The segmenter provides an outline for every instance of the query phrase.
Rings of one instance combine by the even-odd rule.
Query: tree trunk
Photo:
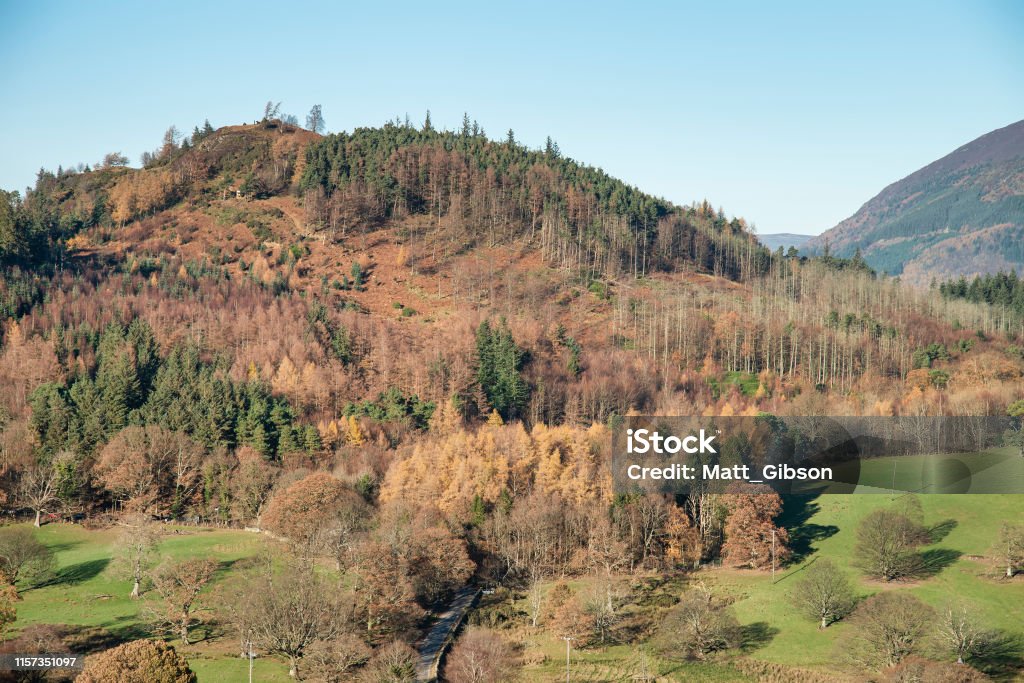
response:
[[[34,527],[38,528],[42,525],[40,523],[41,517],[41,510],[36,510],[35,515]]]
[[[298,678],[298,658],[294,656],[289,656],[289,676],[292,678]]]
[[[185,646],[190,645],[189,636],[189,623],[190,619],[188,613],[183,613],[181,624],[179,629],[180,638]]]
[[[130,599],[138,599],[140,591],[140,579],[136,576],[133,581],[133,588],[130,595]]]
[[[820,625],[820,629],[824,629],[828,627],[827,617],[824,615],[822,615]]]

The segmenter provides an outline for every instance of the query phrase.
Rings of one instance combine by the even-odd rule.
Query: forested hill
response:
[[[768,253],[759,248],[742,219],[729,220],[706,204],[682,209],[638,190],[597,169],[566,158],[549,138],[543,150],[532,150],[517,142],[511,129],[502,143],[489,140],[479,128],[466,122],[460,132],[441,132],[428,127],[418,129],[402,124],[332,135],[309,146],[299,187],[310,204],[311,224],[335,232],[353,206],[362,221],[379,221],[419,216],[429,220],[427,231],[454,251],[474,246],[522,241],[539,247],[546,261],[577,271],[586,278],[689,269],[737,278],[767,269]]]
[[[821,252],[826,244],[838,255],[849,256],[860,250],[868,263],[878,270],[902,276],[904,280],[926,286],[932,279],[947,280],[957,277],[1024,269],[1024,120],[982,136],[888,187],[869,201],[855,214],[813,240],[808,246]]]
[[[911,291],[873,273],[861,259],[807,258],[767,251],[744,224],[707,204],[679,207],[563,156],[553,141],[531,150],[509,135],[495,142],[469,122],[456,133],[395,123],[325,137],[275,118],[252,125],[197,128],[184,139],[172,129],[138,169],[113,152],[95,166],[42,172],[26,196],[4,192],[0,208],[0,381],[12,389],[0,398],[0,428],[49,452],[93,453],[125,426],[163,425],[212,449],[248,446],[270,459],[301,452],[313,458],[359,420],[387,450],[438,419],[473,424],[495,411],[502,419],[534,424],[590,424],[635,410],[666,413],[819,410],[909,410],[924,400],[944,411],[947,392],[985,386],[996,406],[1024,373],[1018,356],[1005,350],[1024,334],[1024,317],[986,300]]]
[[[584,280],[628,274],[639,276],[655,271],[697,271],[738,279],[767,270],[769,256],[740,219],[729,219],[706,203],[682,208],[643,193],[595,168],[565,158],[550,138],[543,150],[532,150],[516,141],[511,130],[503,142],[490,141],[475,124],[455,133],[392,123],[324,137],[275,120],[256,125],[198,129],[179,146],[172,137],[146,158],[144,170],[125,169],[125,161],[114,154],[90,172],[40,172],[37,188],[20,202],[10,195],[0,215],[0,257],[15,261],[35,258],[83,228],[109,223],[119,226],[184,202],[192,205],[233,195],[250,199],[298,196],[303,210],[302,228],[311,234],[337,235],[400,223],[413,243],[427,243],[450,254],[479,246],[516,243],[540,250],[545,262],[574,271]]]
[[[239,680],[238,643],[254,643],[261,673],[287,658],[302,679],[380,681],[387,662],[410,661],[429,613],[469,583],[511,586],[530,598],[509,612],[509,593],[479,607],[483,620],[544,639],[565,633],[620,640],[622,653],[648,634],[678,657],[678,589],[719,611],[727,605],[677,583],[698,564],[766,568],[772,553],[789,547],[777,497],[730,492],[716,501],[616,493],[611,483],[611,429],[629,414],[754,416],[863,415],[1002,415],[1020,410],[1024,368],[1020,278],[1007,276],[919,291],[877,274],[860,258],[803,258],[793,250],[767,251],[744,225],[706,204],[677,207],[564,157],[553,142],[531,151],[513,138],[495,143],[470,123],[457,133],[397,124],[324,137],[271,116],[255,124],[168,134],[137,169],[115,152],[94,167],[41,171],[34,190],[0,196],[0,514],[41,524],[37,533],[8,524],[6,543],[33,552],[33,570],[0,568],[18,643],[55,643],[36,621],[60,623],[53,637],[99,649],[123,638],[172,634],[199,666],[230,663],[235,669],[206,669],[212,680]],[[636,577],[670,577],[653,595]],[[53,515],[84,519],[83,526],[43,524]],[[68,619],[69,612],[101,611],[95,621]],[[728,444],[725,459],[746,449],[745,437]],[[229,530],[256,527],[272,533],[262,537]],[[284,631],[308,634],[280,646]],[[908,517],[902,529],[923,535]]]

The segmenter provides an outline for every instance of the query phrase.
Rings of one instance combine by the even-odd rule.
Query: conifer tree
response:
[[[526,358],[525,352],[517,346],[506,321],[502,319],[498,327],[493,329],[488,321],[482,322],[476,333],[477,365],[477,382],[492,407],[506,420],[520,416],[529,402],[530,387],[520,373]]]

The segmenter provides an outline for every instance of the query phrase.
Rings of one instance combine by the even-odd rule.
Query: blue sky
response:
[[[330,131],[379,124],[397,115],[419,121],[429,107],[435,126],[456,128],[466,110],[495,138],[511,127],[525,144],[539,147],[550,134],[566,154],[680,204],[703,198],[753,222],[760,232],[819,232],[842,220],[885,186],[987,131],[1024,119],[1024,2],[863,2],[848,3],[676,2],[367,3],[155,2],[136,3],[0,2],[0,188],[18,189],[32,183],[37,169],[96,162],[108,151],[122,151],[136,163],[142,151],[155,148],[169,124],[189,131],[207,117],[215,127],[255,120],[271,97],[302,120],[312,104],[320,103]]]

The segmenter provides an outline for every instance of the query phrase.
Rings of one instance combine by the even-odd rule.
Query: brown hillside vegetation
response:
[[[397,124],[322,137],[268,117],[258,124],[197,131],[184,145],[171,134],[140,170],[111,162],[94,169],[41,173],[35,190],[0,201],[0,383],[0,505],[32,522],[58,512],[93,524],[129,522],[145,539],[117,542],[118,564],[135,567],[124,588],[152,609],[149,628],[183,642],[210,637],[223,648],[286,660],[293,674],[347,680],[388,670],[411,676],[412,650],[436,613],[471,580],[499,587],[479,618],[591,647],[642,643],[662,632],[658,620],[688,624],[694,640],[674,650],[711,660],[743,643],[728,597],[669,584],[702,563],[724,562],[754,574],[791,556],[779,498],[742,489],[674,497],[615,494],[608,470],[611,426],[630,413],[696,414],[1003,415],[1021,398],[1023,321],[1014,310],[916,290],[876,274],[860,259],[786,257],[761,248],[745,222],[703,202],[679,207],[562,156],[552,141],[542,150],[488,139],[469,123],[457,134]],[[209,557],[150,559],[158,532],[184,524],[265,530],[266,553],[222,564]],[[520,653],[489,637],[460,647],[459,662],[486,646],[512,665]],[[143,642],[96,660],[114,667],[125,652],[173,660],[161,647]],[[748,673],[781,680],[792,672],[766,664]],[[41,545],[39,566],[53,567],[53,553]],[[11,577],[21,591],[44,581]],[[724,631],[704,638],[702,621]]]

